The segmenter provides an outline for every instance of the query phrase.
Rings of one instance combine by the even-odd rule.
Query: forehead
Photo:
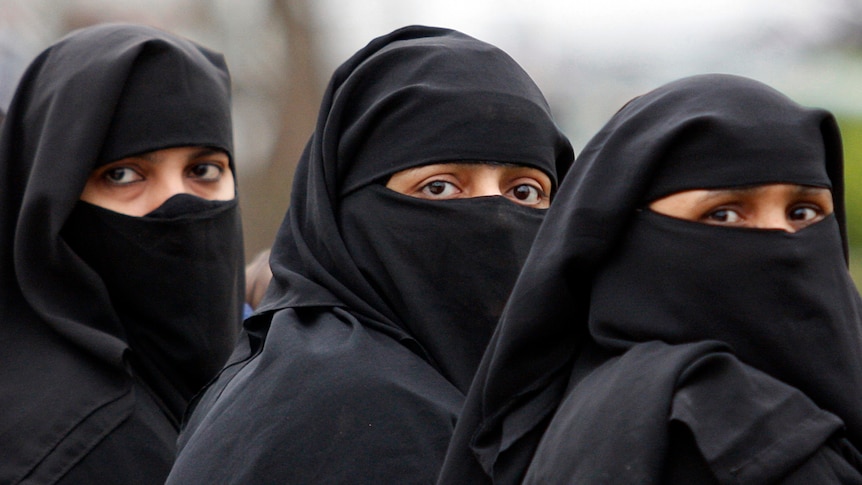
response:
[[[830,188],[796,184],[761,184],[748,186],[686,190],[658,198],[653,202],[660,202],[665,201],[691,205],[727,202],[730,199],[739,199],[747,201],[769,201],[778,199],[815,198],[832,200]]]
[[[723,194],[756,197],[768,193],[781,193],[791,195],[812,195],[827,194],[831,192],[828,187],[786,183],[768,183],[766,184],[749,185],[736,187],[724,187],[708,189],[694,190],[688,192],[698,192],[710,194]]]
[[[229,155],[223,149],[201,146],[179,146],[149,151],[129,156],[110,162],[108,165],[130,160],[137,160],[155,163],[159,163],[168,160],[194,160],[205,157],[210,157],[229,158]]]
[[[540,174],[545,177],[549,177],[545,172],[537,168],[526,165],[514,163],[500,162],[470,161],[452,161],[423,165],[402,170],[395,174],[405,174],[409,173],[413,174],[434,173],[445,171],[463,173],[510,173],[512,172]]]

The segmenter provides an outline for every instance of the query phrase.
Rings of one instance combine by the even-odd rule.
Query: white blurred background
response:
[[[862,124],[862,0],[588,0],[352,0],[0,0],[0,108],[7,104],[15,81],[32,57],[70,30],[98,22],[125,21],[149,24],[183,35],[225,54],[234,79],[236,151],[249,256],[269,245],[286,208],[293,166],[313,127],[320,95],[334,67],[374,37],[407,24],[423,24],[454,28],[503,48],[529,71],[549,99],[558,121],[578,150],[625,101],[671,80],[695,73],[724,72],[749,76],[772,85],[803,104],[825,107],[837,114],[845,136],[850,207],[854,214],[862,214],[862,166]],[[862,245],[862,220],[851,221],[851,241]]]

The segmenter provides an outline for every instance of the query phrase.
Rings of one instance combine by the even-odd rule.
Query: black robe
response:
[[[186,40],[152,28],[128,25],[101,25],[73,32],[41,53],[25,72],[10,106],[0,139],[0,360],[0,483],[163,483],[173,461],[178,426],[187,401],[220,369],[236,341],[243,293],[242,242],[237,201],[206,201],[190,195],[174,196],[146,217],[128,216],[78,201],[90,173],[101,164],[148,151],[180,146],[204,146],[232,152],[229,76],[221,56]]]
[[[823,110],[803,108],[762,83],[729,75],[701,75],[673,82],[627,103],[585,147],[545,220],[471,388],[438,483],[861,483],[858,448],[862,443],[862,305],[848,271],[841,142],[835,118]],[[660,215],[647,208],[652,201],[685,190],[751,186],[776,183],[830,187],[836,210],[825,219],[796,232],[715,226]]]
[[[181,435],[179,456],[168,483],[433,483],[471,378],[545,210],[520,206],[503,197],[431,201],[400,194],[384,186],[394,172],[425,164],[449,162],[511,163],[539,168],[556,181],[573,161],[572,149],[551,118],[547,104],[532,80],[511,58],[497,48],[452,30],[409,26],[372,41],[336,71],[325,94],[316,129],[298,165],[289,209],[272,250],[273,281],[258,312],[244,323],[248,335],[217,380],[202,394]]]

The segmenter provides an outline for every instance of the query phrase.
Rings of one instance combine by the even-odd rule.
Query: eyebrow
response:
[[[756,186],[753,186],[751,187],[734,188],[714,189],[703,189],[706,193],[698,197],[694,202],[698,204],[703,203],[707,203],[715,199],[722,198],[732,195],[738,196],[739,195],[749,195],[754,192],[760,187]]]
[[[754,193],[768,185],[777,185],[775,184],[762,184],[754,186],[734,188],[706,189],[707,193],[699,197],[695,202],[699,203],[704,202],[708,202],[714,199],[725,197],[731,195],[737,196],[742,195],[750,195]],[[829,188],[825,187],[801,185],[797,184],[779,184],[782,185],[792,185],[794,192],[798,195],[808,196],[817,194],[824,190],[831,192]]]
[[[211,155],[216,154],[223,154],[227,156],[227,153],[222,150],[214,148],[206,147],[201,147],[200,149],[192,153],[192,157],[199,157]]]
[[[215,154],[223,154],[228,155],[222,150],[209,147],[200,147],[199,149],[190,153],[189,158],[191,159],[203,157]],[[157,155],[158,150],[152,151],[130,157],[128,158],[138,158],[153,163],[157,163],[162,160]]]
[[[807,186],[801,185],[796,187],[796,193],[807,195],[811,194],[815,194],[823,190],[827,191],[831,193],[831,189],[827,187]]]

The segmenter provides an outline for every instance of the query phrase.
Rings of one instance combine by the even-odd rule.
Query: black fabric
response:
[[[125,419],[55,483],[59,485],[78,485],[90,483],[125,484],[130,483],[151,484],[162,483],[169,472],[175,453],[176,426],[170,421],[165,419],[161,405],[154,399],[153,395],[138,382],[134,382],[132,395],[134,402],[134,409],[129,417]]]
[[[473,382],[438,483],[694,483],[705,476],[720,483],[800,483],[803,476],[815,483],[853,483],[859,480],[858,455],[862,394],[862,332],[859,296],[847,271],[841,143],[835,119],[826,111],[802,107],[757,81],[726,75],[702,75],[676,81],[629,102],[590,140],[558,193],[537,238]],[[765,183],[788,183],[832,187],[835,214],[796,233],[710,226],[656,214],[644,207],[658,197],[683,190],[757,185]],[[695,454],[680,451],[680,443],[696,443]]]
[[[426,201],[397,193],[379,185],[357,191],[342,199],[340,225],[347,248],[362,273],[398,317],[404,330],[422,346],[430,362],[462,393],[466,393],[478,363],[500,316],[505,302],[546,210],[517,205],[502,197],[487,197],[441,201]]]
[[[336,70],[324,97],[316,129],[297,167],[290,208],[272,250],[273,280],[257,314],[246,320],[247,352],[236,352],[221,375],[201,397],[180,438],[180,453],[168,483],[247,483],[256,481],[310,483],[430,483],[434,481],[468,384],[544,211],[522,207],[502,197],[439,201],[420,200],[390,191],[384,184],[394,172],[424,164],[450,162],[508,162],[540,168],[556,183],[573,159],[572,148],[553,122],[544,98],[525,72],[505,52],[452,30],[412,26],[376,39]]]
[[[857,293],[844,264],[840,234],[833,216],[795,233],[725,228],[678,220],[645,210],[632,222],[619,249],[593,281],[589,322],[591,336],[603,347],[623,350],[636,341],[659,340],[675,344],[714,338],[728,344],[745,362],[817,399],[819,405],[843,417],[852,441],[862,444],[862,386],[852,386],[853,378],[862,379],[862,335]]]
[[[107,145],[126,154],[185,145],[211,147],[231,152],[230,81],[222,56],[165,32],[142,26],[111,24],[81,29],[55,43],[36,58],[23,75],[0,133],[0,343],[0,483],[55,483],[69,472],[76,482],[109,483],[158,483],[165,478],[184,401],[225,361],[238,330],[243,290],[242,245],[237,206],[228,202],[211,223],[191,220],[205,216],[175,214],[155,222],[141,217],[142,231],[120,222],[118,235],[94,220],[135,219],[99,209],[101,216],[90,218],[79,205],[79,197],[92,170],[107,160],[100,159]],[[158,244],[174,241],[171,226],[184,227],[187,247],[198,249],[218,241],[227,252],[210,261],[213,271],[203,278],[199,260],[177,259],[167,262]],[[187,320],[188,311],[204,307],[217,321]],[[170,109],[159,110],[160,97],[148,98],[146,93],[162,93],[172,99]],[[188,356],[187,365],[201,366],[177,368],[165,355]],[[201,124],[174,123],[176,116],[184,120],[205,118],[208,129],[199,131]],[[148,78],[145,96],[139,96],[140,83],[131,79],[139,75]],[[63,232],[74,211],[76,221],[68,228],[74,243]],[[173,330],[159,337],[146,333],[157,328]],[[212,332],[205,340],[196,340],[195,333]],[[90,475],[109,466],[112,473]],[[160,127],[173,126],[167,135]]]
[[[152,55],[139,57],[133,65],[125,80],[122,92],[113,110],[111,123],[98,157],[98,163],[103,164],[156,149],[193,144],[217,148],[232,154],[232,128],[230,113],[230,86],[225,64],[221,55],[205,49],[190,52],[153,44],[151,48]],[[203,69],[189,62],[191,54],[197,63],[206,63],[219,69]],[[165,76],[173,77],[166,83]]]
[[[105,285],[122,326],[122,337],[135,352],[132,356],[139,372],[156,391],[178,424],[188,402],[222,367],[236,341],[240,308],[236,292],[239,284],[237,255],[242,253],[241,238],[224,236],[235,233],[240,224],[237,201],[210,201],[188,194],[177,194],[145,217],[127,216],[81,201],[75,207],[61,234],[70,247],[98,274]]]
[[[290,308],[274,313],[263,349],[252,359],[226,369],[222,376],[233,376],[227,383],[220,379],[205,392],[179,439],[180,451],[167,483],[234,484],[259,483],[433,483],[464,396],[434,368],[406,347],[366,325],[342,309]]]
[[[712,342],[669,346],[656,340],[634,346],[621,356],[608,359],[569,389],[539,443],[524,478],[524,483],[617,483],[621,484],[666,483],[665,477],[676,471],[674,484],[700,483],[704,475],[720,483],[764,484],[774,482],[799,466],[828,440],[843,425],[838,418],[818,408],[797,390],[744,364]],[[695,436],[684,455],[670,455],[677,449],[671,441],[671,424],[679,422]],[[682,461],[691,459],[693,453],[710,467],[705,469]],[[681,474],[679,468],[687,465],[692,467]]]

